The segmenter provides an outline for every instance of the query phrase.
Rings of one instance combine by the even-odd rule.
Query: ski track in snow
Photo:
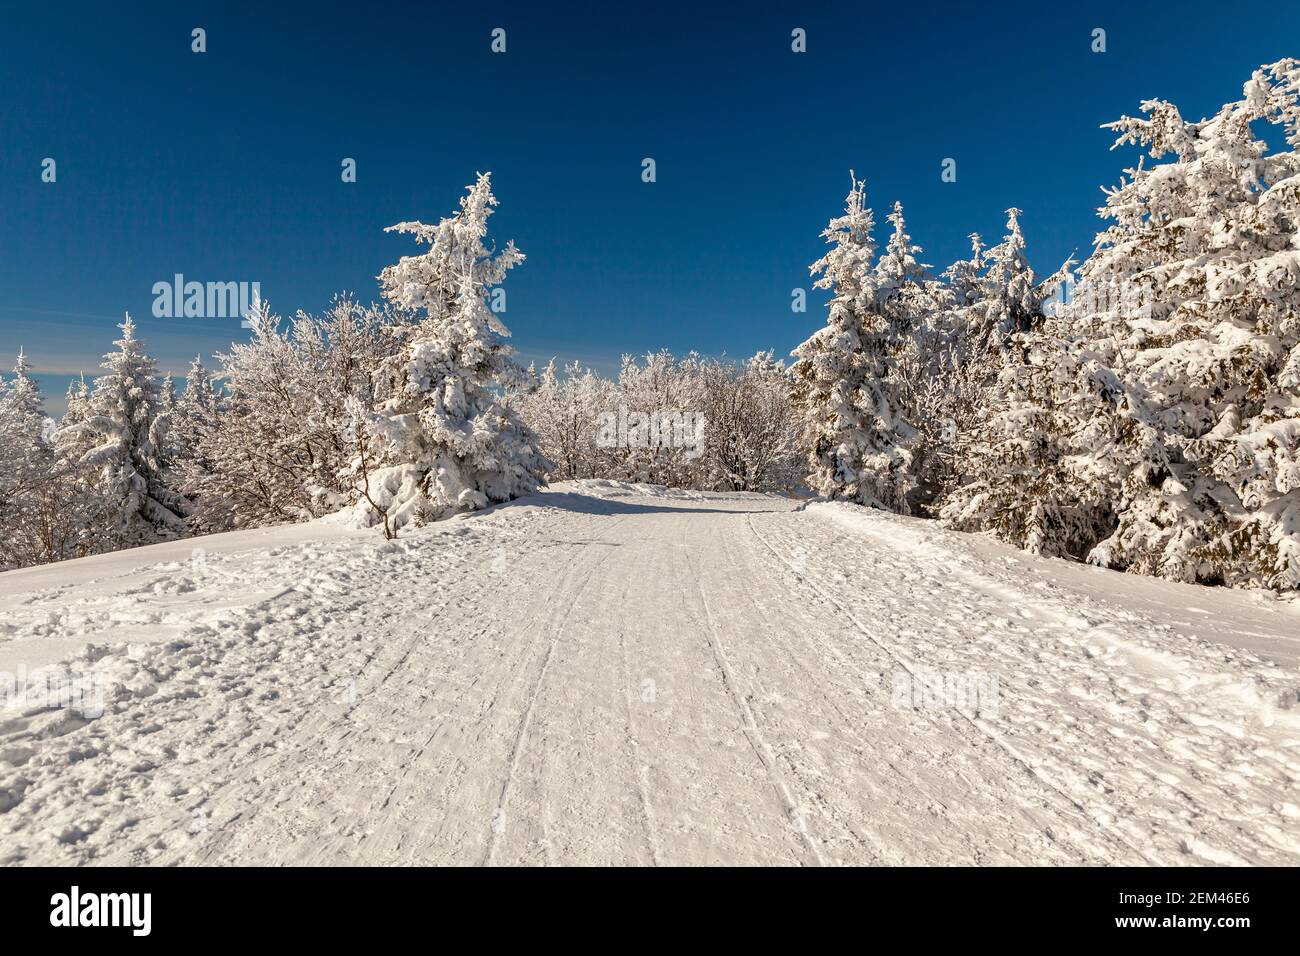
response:
[[[147,564],[146,550],[95,560],[98,578],[39,576],[29,592],[0,575],[0,653],[83,635],[93,642],[64,664],[105,682],[105,713],[91,720],[60,709],[0,710],[0,864],[1294,864],[1300,860],[1298,669],[1234,645],[1230,626],[1187,633],[1188,594],[1203,608],[1245,600],[1227,592],[1141,581],[1144,614],[1104,591],[1122,576],[1026,556],[918,521],[839,504],[807,505],[774,496],[689,493],[609,482],[573,482],[511,505],[384,540],[368,534],[286,529],[284,544],[223,550],[223,536],[192,540],[205,559]],[[990,674],[998,683],[994,711],[898,703],[895,681],[934,672]],[[1283,646],[1300,639],[1300,614],[1279,602],[1251,617],[1252,635]]]

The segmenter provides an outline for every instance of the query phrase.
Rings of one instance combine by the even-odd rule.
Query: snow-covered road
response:
[[[700,495],[589,481],[385,542],[373,534],[299,526],[257,547],[238,535],[193,540],[201,559],[131,552],[86,570],[0,575],[0,663],[73,631],[99,640],[69,664],[107,686],[103,715],[89,720],[62,709],[0,710],[0,863],[303,864],[929,864],[1300,863],[1300,724],[1297,607],[1264,595],[1172,585],[1026,556],[984,540],[861,509],[754,495]]]

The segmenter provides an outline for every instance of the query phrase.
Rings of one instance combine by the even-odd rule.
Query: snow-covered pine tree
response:
[[[1124,117],[1108,126],[1120,133],[1118,143],[1142,146],[1157,165],[1139,164],[1109,196],[1101,214],[1111,220],[1083,270],[1083,283],[1096,291],[1079,317],[1124,387],[1111,406],[1112,440],[1096,449],[1091,466],[1118,491],[1118,526],[1089,556],[1095,563],[1180,580],[1300,588],[1300,317],[1300,63],[1290,58],[1257,70],[1238,99],[1208,119],[1188,123],[1173,104],[1155,99],[1142,103],[1143,117]],[[1272,152],[1251,128],[1254,123],[1271,123],[1290,147]]]
[[[873,215],[865,200],[865,183],[852,176],[844,214],[832,219],[822,235],[832,248],[809,269],[817,278],[815,288],[832,290],[826,324],[795,350],[796,361],[792,367],[793,400],[805,422],[809,449],[809,483],[817,494],[902,510],[911,482],[909,476],[911,428],[901,417],[888,383],[890,361],[898,338],[886,315],[876,308],[877,290],[871,263],[875,252]]]
[[[186,503],[180,493],[165,483],[158,450],[151,435],[161,399],[155,364],[135,334],[135,325],[128,313],[121,325],[122,337],[114,343],[119,349],[106,355],[103,366],[107,374],[95,380],[80,421],[62,423],[56,433],[56,444],[64,455],[81,469],[87,491],[102,500],[106,518],[95,550],[108,550],[145,544],[182,535],[187,529],[182,514]]]
[[[486,301],[523,256],[511,241],[495,255],[484,246],[488,219],[498,202],[491,191],[490,174],[481,174],[460,202],[460,211],[434,225],[405,221],[388,230],[409,234],[430,248],[421,255],[405,257],[379,275],[384,297],[403,313],[416,316],[398,354],[384,364],[378,382],[382,404],[376,414],[360,411],[354,434],[368,437],[367,447],[355,457],[351,470],[365,499],[359,512],[367,523],[398,526],[446,517],[456,512],[477,509],[536,491],[549,464],[539,453],[534,435],[497,392],[523,382],[524,372],[513,360],[508,331]]]

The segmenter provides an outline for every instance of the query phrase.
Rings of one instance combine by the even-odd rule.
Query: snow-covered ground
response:
[[[1267,595],[1175,585],[1025,555],[984,539],[850,506],[585,482],[562,485],[511,505],[385,540],[325,523],[201,538],[0,576],[0,671],[27,673],[40,666],[79,673],[103,690],[102,713],[32,703],[0,711],[0,863],[496,863],[1013,863],[1300,863],[1300,610]]]

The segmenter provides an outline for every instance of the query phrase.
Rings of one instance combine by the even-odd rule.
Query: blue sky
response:
[[[1237,95],[1254,66],[1300,52],[1300,5],[1277,4],[1254,16],[1225,3],[1137,4],[902,4],[652,4],[145,4],[28,4],[8,9],[0,41],[0,362],[23,346],[58,410],[69,374],[95,371],[127,309],[163,368],[182,376],[193,353],[208,354],[247,334],[232,320],[153,318],[151,286],[178,273],[198,281],[256,281],[278,312],[321,311],[338,290],[376,298],[375,274],[415,246],[382,230],[398,220],[446,216],[477,170],[491,170],[501,206],[491,225],[498,240],[514,238],[529,260],[510,275],[507,319],[524,359],[578,358],[608,370],[620,354],[657,348],[743,356],[763,347],[786,353],[823,320],[819,296],[801,316],[790,311],[790,290],[808,284],[807,265],[822,253],[819,232],[843,202],[850,167],[864,178],[880,224],[892,200],[903,201],[912,235],[938,269],[966,252],[969,231],[999,238],[1008,205],[1020,206],[1033,262],[1043,272],[1091,245],[1102,184],[1113,184],[1133,155],[1107,152],[1113,137],[1097,127],[1154,96],[1170,99],[1198,118]],[[790,32],[806,29],[808,52],[791,53]],[[207,30],[207,53],[190,52],[194,27]],[[357,161],[357,183],[339,179],[344,157]],[[507,53],[489,50],[495,27],[506,29]],[[1092,29],[1106,29],[1107,52],[1091,52]],[[656,159],[657,183],[640,180],[644,157]],[[40,181],[45,157],[57,161],[57,183]],[[941,182],[941,163],[957,161],[957,182]]]

